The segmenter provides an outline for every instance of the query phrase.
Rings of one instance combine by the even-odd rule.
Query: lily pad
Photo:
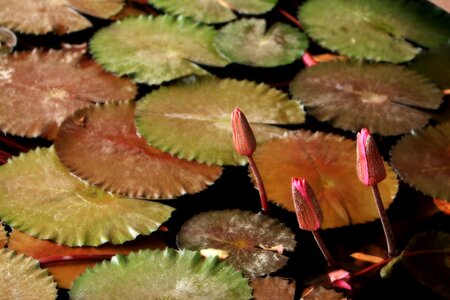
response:
[[[108,242],[119,244],[129,240],[133,240],[138,234],[148,234],[158,229],[160,225],[168,219],[174,209],[170,207],[159,203],[119,197],[87,184],[73,176],[69,172],[59,161],[53,148],[47,149],[40,148],[9,160],[7,164],[0,167],[0,219],[10,226],[16,228],[41,239],[50,239],[62,244],[73,246],[89,245],[95,246]]]
[[[291,177],[301,177],[306,179],[316,194],[323,214],[322,228],[324,229],[369,222],[378,218],[378,214],[371,188],[363,185],[358,178],[355,163],[356,159],[355,142],[336,135],[299,130],[291,133],[286,137],[269,141],[256,150],[254,158],[266,187],[267,197],[272,201],[295,213],[291,192]],[[397,192],[398,186],[396,175],[386,163],[387,178],[378,184],[384,205],[387,208],[392,202]]]
[[[134,123],[135,104],[131,102],[116,104],[108,104],[80,111],[63,123],[55,145],[57,153],[63,164],[67,166],[74,174],[106,190],[128,196],[142,198],[161,198],[165,199],[174,198],[187,193],[196,193],[201,191],[221,176],[222,168],[215,166],[210,166],[179,159],[152,147],[142,138],[137,135]]]
[[[241,19],[225,26],[220,30],[216,38],[216,44],[221,52],[232,61],[238,63],[246,65],[262,67],[272,67],[290,64],[302,56],[305,50],[308,46],[308,41],[305,35],[298,29],[284,23],[276,23],[267,29],[265,19]]]
[[[419,190],[425,194],[438,198],[450,201],[450,121],[433,127],[428,127],[422,130],[403,137],[391,150],[391,158],[393,167],[399,175],[405,182]]]
[[[307,34],[317,41],[321,46],[351,57],[380,61],[385,61],[397,63],[408,61],[414,58],[421,50],[417,45],[428,48],[435,48],[448,42],[450,38],[450,18],[444,13],[427,4],[401,0],[397,1],[385,0],[309,0],[299,8],[299,17]]]
[[[186,251],[177,251],[168,248],[163,251],[157,250],[153,251],[147,250],[125,256],[117,255],[109,262],[104,262],[88,270],[75,281],[70,292],[71,299],[106,299],[113,296],[119,299],[234,299],[251,299],[251,290],[246,279],[238,272],[224,263],[219,263],[216,258],[210,258],[203,260],[198,252]]]
[[[214,43],[216,32],[214,28],[194,22],[185,18],[174,18],[168,15],[164,16],[129,18],[111,25],[98,31],[90,41],[91,52],[96,60],[108,71],[121,75],[130,75],[135,81],[152,85],[194,74],[203,75],[208,73],[197,64],[211,65],[221,67],[229,63],[217,50]]]
[[[52,50],[48,51],[36,50],[29,52],[16,53],[6,57],[0,57],[0,119],[0,130],[16,135],[30,137],[44,136],[50,139],[54,139],[59,126],[64,120],[78,109],[89,106],[93,103],[133,99],[136,94],[136,87],[130,80],[119,78],[107,73],[98,65],[84,55],[85,49],[69,47],[62,50]]]
[[[204,163],[222,165],[246,165],[247,159],[236,152],[233,146],[231,119],[231,113],[235,107],[239,107],[245,114],[255,134],[258,144],[275,136],[282,136],[286,131],[269,125],[284,124],[298,124],[304,122],[304,113],[298,102],[289,100],[285,94],[264,84],[228,79],[223,80],[212,77],[203,77],[190,82],[185,82],[161,88],[149,94],[138,102],[136,114],[136,123],[139,133],[152,145],[179,157]]]
[[[52,277],[48,275],[47,270],[39,268],[39,262],[30,257],[27,257],[23,255],[16,255],[15,252],[7,249],[0,249],[0,289],[2,299],[34,299],[38,300],[56,299],[57,294],[56,285],[53,281]]]
[[[424,52],[417,56],[416,59],[411,62],[411,67],[419,72],[424,75],[428,77],[442,89],[450,89],[450,44],[439,48],[433,49],[427,52]]]
[[[405,253],[420,251],[438,252],[428,254],[412,256],[404,255],[403,262],[405,266],[408,270],[418,281],[447,298],[450,298],[450,287],[448,284],[448,278],[450,278],[450,234],[442,232],[424,232],[412,238],[408,243],[405,249]]]
[[[210,248],[224,250],[230,254],[224,261],[241,271],[248,277],[254,277],[271,273],[283,267],[287,262],[289,258],[282,254],[283,250],[293,251],[296,245],[295,236],[291,230],[277,220],[269,217],[261,213],[256,214],[250,211],[230,210],[212,211],[201,213],[193,217],[184,224],[177,236],[177,245],[181,248],[185,248],[191,250],[200,250]]]
[[[251,281],[251,285],[253,289],[253,294],[254,300],[270,300],[274,299],[283,300],[293,300],[295,293],[295,281],[292,281],[278,277],[268,276],[264,278],[256,278]]]
[[[8,1],[2,0],[0,3],[0,24],[14,30],[28,34],[45,34],[51,32],[58,34],[65,34],[85,29],[92,26],[91,22],[85,17],[80,14],[81,13],[100,18],[107,18],[119,12],[122,8],[124,4],[124,0],[103,0],[99,1],[85,0],[32,0],[34,1],[22,0]]]
[[[8,242],[7,233],[4,228],[2,224],[0,222],[0,248],[1,248],[5,247]]]
[[[290,86],[292,94],[305,105],[307,112],[319,120],[331,122],[333,126],[347,130],[357,131],[364,127],[368,128],[371,132],[383,135],[397,135],[416,129],[424,127],[432,116],[426,110],[439,108],[442,101],[442,93],[424,77],[404,67],[386,64],[373,64],[358,62],[340,61],[319,64],[313,67],[305,69],[296,76]]]

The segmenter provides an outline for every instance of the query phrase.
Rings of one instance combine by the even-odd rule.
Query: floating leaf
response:
[[[195,63],[217,66],[224,66],[229,62],[216,50],[214,42],[216,32],[214,28],[183,18],[176,19],[168,15],[156,17],[147,17],[129,18],[98,31],[91,40],[90,45],[93,56],[107,70],[122,75],[130,75],[138,82],[150,84],[157,84],[193,74],[208,74],[205,70],[200,67]]]
[[[252,82],[229,79],[222,80],[212,77],[203,77],[191,82],[186,82],[162,88],[147,95],[137,104],[136,121],[139,133],[154,146],[182,158],[210,164],[225,165],[243,165],[247,163],[246,158],[237,154],[233,146],[231,119],[231,113],[235,107],[239,107],[245,114],[251,125],[258,143],[283,134],[286,131],[266,124],[298,124],[304,122],[304,114],[300,105],[294,101],[290,101],[285,94],[264,84],[257,84]]]
[[[421,53],[411,64],[411,67],[426,76],[430,78],[442,89],[450,89],[450,44],[442,47],[430,50],[430,51]]]
[[[447,215],[450,215],[450,202],[445,200],[439,199],[435,198],[437,199],[434,199],[434,203],[438,209],[442,212]]]
[[[70,292],[71,299],[99,299],[106,296],[121,299],[125,298],[130,299],[251,299],[251,290],[246,279],[231,267],[223,263],[219,263],[215,257],[202,260],[199,252],[183,251],[178,252],[168,248],[163,251],[158,250],[154,251],[147,250],[125,256],[117,255],[109,262],[104,262],[88,270],[75,281]]]
[[[39,240],[14,229],[10,237],[8,248],[15,251],[37,259],[53,256],[87,255],[110,254],[128,254],[132,251],[137,251],[143,249],[165,249],[165,244],[160,237],[154,235],[146,236],[140,236],[135,240],[127,242],[121,245],[117,245],[105,244],[98,247],[69,247],[45,240]],[[74,280],[89,267],[93,267],[96,262],[80,261],[69,262],[47,265],[46,267],[60,288],[70,288]]]
[[[136,87],[131,81],[116,77],[103,71],[101,67],[85,57],[83,49],[70,48],[57,51],[53,50],[47,51],[35,50],[31,52],[24,52],[6,57],[0,57],[0,115],[0,130],[11,134],[30,137],[43,136],[51,139],[55,137],[59,125],[69,116],[79,109],[90,105],[95,102],[115,101],[133,99],[136,93]]]
[[[177,236],[177,243],[180,248],[185,248],[191,250],[198,250],[210,248],[225,250],[230,254],[224,261],[241,271],[247,276],[254,277],[271,273],[283,267],[287,262],[288,258],[278,251],[268,250],[267,248],[278,246],[284,250],[293,251],[296,245],[295,236],[286,226],[282,224],[276,219],[272,219],[261,213],[255,214],[249,211],[231,210],[226,210],[222,211],[212,211],[201,213],[193,217],[183,225]]]
[[[98,188],[90,186],[73,176],[69,172],[59,161],[53,148],[47,149],[39,148],[35,151],[31,151],[9,160],[7,164],[0,167],[0,219],[9,225],[41,239],[50,239],[62,244],[73,246],[89,245],[95,246],[108,242],[119,244],[129,240],[133,240],[138,234],[148,234],[154,231],[170,217],[173,208],[159,203],[119,197],[103,191]]]
[[[339,61],[335,62],[322,63],[301,72],[292,82],[290,87],[293,95],[305,105],[307,111],[320,121],[330,121],[333,126],[347,130],[357,131],[364,127],[368,128],[372,133],[378,133],[384,135],[396,135],[422,127],[426,125],[431,116],[425,109],[437,109],[442,101],[442,93],[424,77],[403,67],[394,65]]]
[[[200,192],[215,181],[221,174],[222,168],[215,166],[209,166],[179,159],[152,147],[147,144],[145,140],[137,135],[134,120],[135,105],[131,102],[118,104],[108,104],[80,111],[63,123],[55,145],[59,158],[76,175],[106,190],[133,197],[154,198],[173,198],[188,193]]]
[[[371,188],[363,185],[358,178],[355,165],[356,157],[356,147],[355,142],[332,134],[316,133],[300,130],[291,133],[285,138],[275,139],[266,143],[256,150],[254,158],[266,187],[267,196],[272,201],[293,212],[295,211],[291,193],[291,177],[302,177],[306,179],[313,189],[320,204],[323,215],[322,229],[364,223],[377,219],[378,215]],[[385,208],[389,206],[396,194],[398,185],[395,173],[386,163],[387,178],[378,185]]]
[[[448,283],[448,278],[450,278],[450,234],[442,232],[424,232],[412,238],[408,243],[405,249],[405,253],[408,253],[416,251],[421,251],[438,252],[434,253],[412,256],[405,255],[402,261],[410,273],[419,281],[447,298],[450,298],[450,287]]]
[[[7,233],[4,228],[2,224],[0,222],[0,248],[1,248],[5,247],[8,242]]]
[[[346,299],[343,293],[338,292],[333,289],[327,289],[320,285],[316,285],[318,286],[314,286],[308,287],[302,294],[302,298],[299,300],[344,300]]]
[[[308,41],[305,35],[298,29],[283,23],[276,23],[267,30],[265,19],[242,19],[229,24],[222,28],[215,39],[219,50],[232,61],[241,64],[262,67],[272,67],[289,64],[301,57],[308,45]]]
[[[433,48],[445,44],[450,38],[450,17],[428,5],[409,1],[373,0],[309,0],[299,9],[299,17],[303,24],[306,32],[322,46],[348,56],[358,58],[362,58],[379,61],[385,61],[397,63],[411,60],[422,50],[415,45]]]
[[[48,275],[47,271],[43,269],[40,269],[38,261],[30,257],[27,257],[23,255],[16,255],[13,251],[6,249],[0,249],[0,283],[1,299],[38,299],[43,300],[52,299],[56,299],[57,294],[56,285],[53,281],[52,277]]]
[[[124,4],[123,0],[59,0],[54,1],[46,0],[35,0],[31,1],[25,0],[18,0],[12,1],[2,0],[0,3],[0,24],[22,33],[33,34],[43,34],[53,32],[60,34],[64,34],[85,29],[92,26],[91,22],[80,14],[81,13],[101,18],[107,18],[119,12]]]
[[[295,281],[292,281],[278,277],[268,276],[264,278],[256,278],[251,281],[251,286],[253,289],[253,296],[255,300],[270,300],[274,299],[283,300],[293,300],[295,293]]]
[[[450,121],[433,127],[428,127],[422,130],[403,137],[391,150],[391,159],[394,168],[401,178],[410,185],[428,195],[446,200],[450,198]]]

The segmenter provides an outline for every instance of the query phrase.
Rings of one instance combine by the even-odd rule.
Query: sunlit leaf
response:
[[[199,252],[183,251],[178,252],[168,248],[163,251],[158,250],[154,251],[149,250],[132,253],[128,256],[117,255],[109,262],[104,262],[88,270],[75,281],[70,292],[71,299],[95,299],[108,298],[113,296],[118,299],[230,299],[251,299],[251,290],[246,279],[238,272],[224,263],[219,263],[215,257],[202,260]]]
[[[434,203],[439,210],[445,214],[450,215],[450,201],[443,200],[441,199],[436,199],[438,198],[434,199]]]
[[[419,190],[425,194],[445,200],[450,199],[450,121],[433,127],[428,127],[422,130],[403,137],[391,150],[391,158],[394,169],[405,182]]]
[[[86,180],[107,190],[129,196],[143,198],[173,198],[188,193],[200,192],[215,181],[221,174],[223,168],[205,165],[180,159],[149,146],[144,139],[137,135],[134,120],[135,105],[131,102],[117,104],[108,104],[80,111],[63,123],[55,145],[59,158],[73,173]]]
[[[119,244],[129,240],[133,240],[138,234],[148,234],[154,231],[171,216],[173,208],[159,203],[120,197],[107,193],[96,187],[90,186],[73,176],[69,172],[59,161],[53,148],[47,149],[39,148],[35,151],[31,151],[9,160],[7,164],[0,167],[0,219],[10,226],[42,239],[50,239],[62,244],[73,246],[90,245],[95,246],[108,242]]]
[[[39,240],[14,229],[9,239],[8,248],[15,251],[37,259],[53,256],[87,255],[108,254],[128,254],[132,251],[137,251],[143,249],[163,249],[166,247],[164,242],[161,238],[153,234],[149,236],[139,236],[136,240],[130,241],[120,245],[105,244],[98,247],[70,247],[62,245],[46,240]],[[96,262],[80,261],[75,262],[69,262],[47,265],[46,267],[60,288],[70,288],[74,280],[89,267],[93,267]]]
[[[0,222],[0,248],[3,248],[7,243],[8,242],[7,233],[4,228],[2,224]]]
[[[238,154],[233,147],[231,120],[231,113],[235,107],[239,107],[245,114],[251,125],[258,143],[262,142],[275,136],[282,136],[285,130],[267,125],[284,124],[298,124],[304,122],[304,114],[300,105],[295,101],[289,101],[287,95],[266,85],[251,82],[228,79],[223,80],[212,77],[203,77],[190,82],[185,82],[162,88],[147,95],[137,103],[136,122],[139,133],[154,146],[182,158],[210,164],[224,165],[243,165],[247,163],[246,158]]]
[[[300,58],[305,50],[308,46],[308,41],[305,35],[299,29],[283,23],[276,23],[269,28],[266,28],[266,21],[263,19],[253,19],[242,19],[229,24],[222,28],[217,35],[216,42],[219,50],[232,61],[240,64],[263,67],[272,67],[289,64]]]
[[[450,89],[450,44],[439,48],[433,49],[427,52],[423,52],[422,54],[418,55],[416,59],[411,62],[411,67],[419,72],[424,75],[430,78],[442,89]]]
[[[198,250],[210,248],[225,250],[230,254],[224,261],[228,263],[244,273],[247,277],[254,277],[271,273],[283,267],[288,262],[288,257],[277,251],[266,249],[276,246],[282,250],[293,251],[296,245],[295,236],[288,228],[277,220],[269,217],[261,213],[256,214],[250,211],[230,210],[212,211],[201,213],[193,217],[184,224],[177,236],[177,243],[180,248],[185,248],[191,250]]]
[[[270,300],[274,299],[283,300],[293,300],[295,293],[295,281],[292,281],[278,277],[268,276],[264,278],[256,278],[251,281],[251,286],[253,289],[253,298],[256,300]]]
[[[379,61],[404,62],[413,59],[421,50],[417,45],[429,48],[434,48],[444,44],[450,39],[450,17],[426,4],[418,2],[401,0],[397,1],[385,0],[309,0],[299,9],[299,18],[304,26],[306,32],[322,46],[348,56],[358,58],[362,58]]]
[[[100,18],[107,18],[119,12],[124,4],[124,0],[35,0],[31,1],[27,0],[16,0],[12,1],[4,0],[0,0],[0,24],[9,28],[23,33],[32,34],[43,34],[53,32],[60,34],[64,34],[85,29],[92,26],[91,22],[85,17],[80,14],[81,13]]]
[[[107,70],[122,75],[130,75],[135,81],[150,84],[157,84],[193,74],[208,74],[198,64],[218,66],[224,66],[229,62],[217,50],[214,43],[216,32],[214,28],[183,18],[176,19],[168,15],[156,17],[147,17],[129,18],[111,25],[98,31],[90,41],[91,52],[96,60]]]
[[[355,142],[333,134],[315,133],[300,130],[289,134],[286,138],[275,139],[266,143],[256,150],[254,158],[263,179],[268,197],[272,201],[295,213],[291,192],[291,177],[301,177],[306,179],[314,191],[320,204],[323,215],[322,228],[331,228],[354,224],[364,223],[378,219],[378,214],[370,186],[366,187],[359,181],[356,170],[356,147]],[[378,185],[385,208],[390,205],[397,192],[398,185],[395,173],[386,163],[387,178]]]
[[[431,117],[426,110],[438,108],[442,101],[442,93],[424,77],[403,67],[394,65],[342,61],[322,63],[304,70],[293,80],[290,87],[293,95],[305,105],[306,111],[319,120],[331,122],[333,126],[347,130],[357,131],[364,127],[368,128],[372,133],[378,133],[382,135],[396,135],[425,126]]]
[[[0,299],[34,299],[38,300],[56,299],[57,294],[56,285],[53,281],[52,277],[48,275],[47,270],[41,269],[38,262],[33,258],[22,255],[16,255],[13,251],[6,249],[0,249]]]
[[[412,256],[405,255],[402,261],[410,273],[419,281],[447,298],[450,298],[450,287],[448,283],[448,278],[450,278],[450,234],[442,232],[424,232],[412,238],[408,243],[405,249],[405,253],[417,251],[442,252],[440,254],[434,253]]]
[[[51,139],[55,137],[58,127],[64,120],[78,109],[88,106],[96,102],[115,101],[133,99],[136,93],[136,87],[131,81],[119,78],[107,73],[98,65],[84,55],[84,50],[70,47],[63,50],[53,50],[47,51],[35,50],[31,52],[24,52],[0,58],[0,130],[11,134],[30,137],[43,136]]]

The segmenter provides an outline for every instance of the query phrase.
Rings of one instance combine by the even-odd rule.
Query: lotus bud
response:
[[[240,154],[246,156],[251,156],[254,152],[256,148],[256,140],[252,130],[244,114],[238,109],[240,108],[235,108],[232,113],[232,121],[233,139],[235,150]]]
[[[363,184],[367,186],[372,186],[380,182],[386,178],[386,172],[382,157],[379,153],[378,149],[375,142],[368,129],[364,128],[357,134],[357,157],[356,161],[358,177]]]
[[[312,189],[304,178],[292,178],[292,195],[297,217],[298,222],[301,229],[311,231],[315,231],[319,229],[321,225],[322,221],[322,214],[320,206]]]

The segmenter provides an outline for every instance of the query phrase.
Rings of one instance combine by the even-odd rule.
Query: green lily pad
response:
[[[416,251],[422,251],[439,252],[433,254],[433,253],[421,255],[411,256],[404,255],[403,262],[406,268],[418,281],[444,296],[450,299],[450,287],[448,283],[448,278],[450,278],[450,234],[442,232],[424,232],[412,238],[408,243],[405,249],[405,253],[408,253]]]
[[[242,19],[229,24],[222,28],[215,39],[219,50],[232,61],[241,64],[262,67],[272,67],[289,64],[301,57],[308,45],[308,41],[305,35],[298,29],[284,23],[276,23],[267,30],[265,19]]]
[[[335,127],[347,130],[357,131],[365,127],[373,133],[384,135],[396,135],[424,127],[432,116],[427,110],[439,108],[442,101],[442,93],[426,78],[404,67],[395,65],[344,61],[337,61],[318,64],[299,73],[293,80],[290,86],[291,92],[295,98],[305,105],[306,111],[320,121],[328,121]]]
[[[51,300],[56,299],[57,294],[56,285],[51,276],[49,276],[47,270],[41,269],[37,260],[23,255],[16,255],[15,252],[7,249],[0,249],[0,283],[1,299],[20,299]]]
[[[216,32],[214,28],[194,22],[185,18],[174,18],[168,15],[155,17],[147,17],[129,18],[111,25],[98,31],[90,41],[90,48],[95,60],[101,64],[108,71],[121,75],[130,75],[135,81],[152,85],[194,74],[203,75],[208,73],[197,64],[223,67],[229,62],[217,50],[214,43]]]
[[[386,61],[395,63],[408,61],[414,58],[421,50],[417,45],[429,48],[435,48],[448,42],[450,38],[450,17],[428,4],[411,1],[371,0],[309,0],[299,8],[299,17],[307,33],[322,46],[348,56],[356,58],[363,58],[378,61]]]
[[[254,277],[271,273],[283,267],[289,259],[283,254],[283,250],[293,251],[296,245],[295,236],[291,230],[277,220],[269,217],[261,213],[256,214],[248,211],[232,210],[225,210],[223,211],[212,211],[201,213],[193,217],[184,224],[177,236],[177,246],[191,250],[213,249],[224,250],[230,255],[224,261],[228,263],[244,273],[247,277]]]
[[[435,198],[445,199],[450,202],[450,121],[433,127],[428,127],[422,130],[403,137],[391,150],[391,159],[393,167],[399,175],[404,181],[422,192]]]
[[[50,239],[69,246],[79,246],[86,245],[95,246],[108,242],[119,244],[129,240],[133,240],[138,234],[148,234],[154,231],[170,217],[173,208],[159,203],[119,197],[95,187],[89,185],[73,176],[59,161],[53,148],[47,149],[38,149],[9,160],[7,164],[0,167],[0,219],[10,226],[41,239]]]
[[[450,45],[448,45],[443,47],[432,49],[428,52],[424,52],[417,56],[416,59],[411,62],[411,67],[419,72],[424,75],[428,77],[442,89],[450,89]]]
[[[75,280],[70,293],[71,299],[109,299],[113,296],[118,299],[224,299],[251,299],[251,289],[248,285],[248,281],[238,272],[224,263],[219,263],[216,258],[210,258],[203,260],[198,252],[186,251],[178,252],[167,247],[164,251],[158,250],[153,251],[149,250],[141,251],[126,256],[120,255],[114,256],[110,262],[104,262],[87,271]]]
[[[0,222],[0,248],[2,248],[6,245],[8,241],[7,240],[7,233],[4,228],[2,224]]]
[[[264,84],[228,79],[223,80],[212,77],[202,77],[190,82],[185,82],[162,88],[149,94],[137,102],[136,123],[139,133],[151,144],[156,147],[179,157],[204,163],[222,165],[244,165],[248,162],[245,157],[239,155],[234,149],[233,145],[231,121],[231,113],[235,107],[239,107],[245,114],[254,132],[258,143],[262,142],[276,136],[282,136],[286,131],[270,125],[281,124],[298,124],[304,122],[304,113],[298,102],[289,100],[285,94]]]

